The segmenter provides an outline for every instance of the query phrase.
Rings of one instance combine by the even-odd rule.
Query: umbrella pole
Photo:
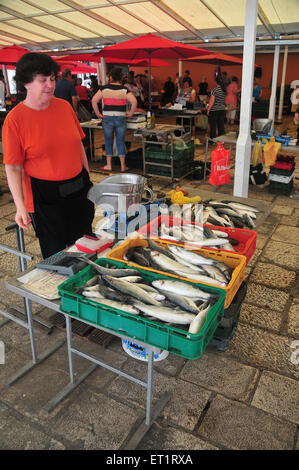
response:
[[[152,104],[151,87],[151,50],[149,50],[149,108],[150,112],[152,108]]]

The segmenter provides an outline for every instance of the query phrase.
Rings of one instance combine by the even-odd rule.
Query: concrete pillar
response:
[[[284,101],[285,83],[286,68],[287,64],[288,50],[288,46],[285,46],[284,51],[283,68],[282,73],[282,77],[280,91],[279,105],[278,116],[278,121],[280,122],[282,121],[283,105]]]
[[[101,73],[102,85],[105,85],[106,83],[106,65],[105,58],[103,57],[101,57]]]
[[[256,30],[257,14],[258,0],[247,0],[246,5],[243,54],[242,80],[239,135],[236,146],[235,172],[234,181],[234,196],[243,197],[248,197],[249,174],[251,154],[251,123],[252,101],[252,96],[254,73]]]
[[[96,63],[97,75],[97,79],[99,86],[101,83],[101,74],[100,65],[97,61]]]
[[[273,123],[272,128],[274,127],[275,116],[276,98],[277,79],[278,71],[279,59],[280,47],[281,46],[277,45],[275,46],[274,57],[273,68],[272,83],[270,100],[269,105],[269,110],[268,119],[273,119]]]
[[[182,75],[182,62],[180,59],[178,62],[178,67],[179,77],[183,76]]]

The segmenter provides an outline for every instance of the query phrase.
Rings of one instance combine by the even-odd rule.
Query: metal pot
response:
[[[146,180],[143,176],[135,174],[116,174],[103,179],[103,180],[91,188],[88,193],[88,198],[97,205],[100,205],[105,211],[105,205],[107,205],[107,210],[110,211],[112,206],[116,213],[126,212],[131,205],[141,203],[143,191],[149,192],[150,197],[148,203],[153,202],[153,193],[151,189],[147,187]]]

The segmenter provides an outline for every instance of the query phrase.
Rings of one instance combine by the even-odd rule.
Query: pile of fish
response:
[[[167,226],[163,221],[156,231],[151,234],[160,238],[172,241],[183,242],[189,245],[199,246],[213,248],[222,249],[230,251],[238,251],[233,247],[238,245],[239,241],[233,238],[229,237],[227,232],[215,229],[211,229],[207,226],[193,224],[182,221],[182,225],[177,225]]]
[[[218,300],[219,296],[203,290],[189,283],[177,280],[165,279],[157,279],[148,284],[139,271],[130,268],[122,269],[103,267],[89,260],[85,259],[88,264],[92,265],[97,274],[81,286],[76,288],[76,293],[104,305],[135,315],[143,314],[151,318],[166,323],[182,325],[189,325],[188,333],[198,333],[205,321],[208,313],[213,304]]]
[[[203,223],[209,223],[213,225],[234,228],[243,228],[256,229],[256,217],[259,210],[252,206],[238,202],[227,200],[218,201],[214,200],[203,201]],[[198,218],[200,205],[196,204],[191,204],[191,211],[190,220],[202,222]]]
[[[135,263],[141,266],[158,270],[163,272],[180,276],[195,281],[207,283],[217,286],[225,287],[230,281],[232,272],[231,268],[224,263],[212,258],[207,257],[176,245],[170,245],[164,247],[153,240],[149,238],[147,247],[136,246],[127,249],[124,255],[124,259]]]

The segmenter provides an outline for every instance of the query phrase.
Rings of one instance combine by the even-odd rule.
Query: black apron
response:
[[[35,213],[31,215],[34,229],[39,240],[43,257],[45,258],[73,244],[79,238],[85,234],[92,234],[92,223],[94,216],[94,204],[90,201],[86,197],[89,190],[92,185],[88,173],[84,167],[76,177],[67,180],[57,181],[53,181],[43,180],[31,177],[31,183]]]

